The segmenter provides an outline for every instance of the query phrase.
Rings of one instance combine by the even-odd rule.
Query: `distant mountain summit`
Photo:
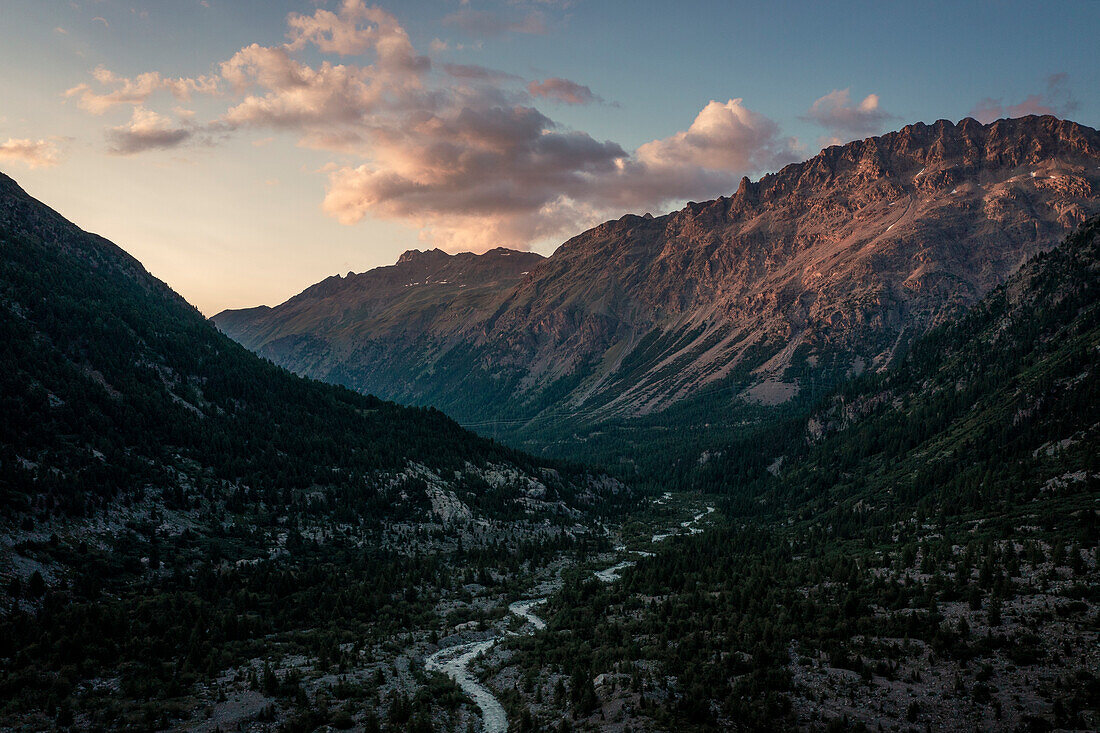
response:
[[[369,357],[365,354],[354,354],[362,344],[383,338],[395,346],[413,338],[429,337],[445,340],[456,336],[471,337],[503,302],[507,293],[544,259],[540,254],[497,248],[480,255],[465,253],[450,255],[438,249],[423,251],[413,249],[402,254],[395,265],[327,278],[275,308],[265,307],[224,311],[213,317],[219,328],[248,347],[303,374],[321,374],[332,381],[353,381],[333,378],[332,368],[338,363]],[[380,358],[382,354],[374,351],[369,358]]]
[[[972,119],[910,125],[890,134],[833,147],[753,183],[745,178],[734,194],[658,217],[623,216],[569,239],[549,259],[499,249],[480,257],[408,252],[397,265],[348,278],[331,278],[273,309],[223,312],[213,319],[227,334],[292,370],[391,398],[438,406],[470,424],[492,424],[519,433],[655,414],[684,401],[702,405],[692,415],[701,420],[718,419],[736,405],[775,405],[897,359],[913,339],[973,303],[1015,271],[1028,257],[1051,248],[1083,220],[1100,210],[1100,134],[1089,127],[1045,115],[981,124]]]

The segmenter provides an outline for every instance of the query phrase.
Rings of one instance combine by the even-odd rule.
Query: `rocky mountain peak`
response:
[[[495,250],[481,256],[408,252],[397,265],[357,276],[374,278],[355,296],[302,304],[295,320],[289,308],[251,320],[260,326],[232,334],[279,362],[310,375],[336,368],[348,384],[397,399],[432,402],[464,418],[483,419],[481,410],[512,404],[518,418],[529,418],[543,409],[540,395],[557,395],[547,409],[605,416],[644,415],[725,384],[738,399],[774,404],[798,395],[804,384],[841,378],[850,371],[882,368],[903,354],[909,342],[1003,282],[1030,256],[1055,246],[1079,221],[1100,211],[1100,132],[1050,115],[981,123],[971,119],[910,124],[895,132],[826,148],[816,155],[753,182],[745,177],[731,196],[690,204],[659,218],[627,214],[572,237],[545,261],[530,253]],[[317,328],[316,315],[327,314],[331,327]],[[308,349],[286,338],[309,335]],[[413,266],[436,258],[447,267]],[[385,297],[385,307],[364,306]]]
[[[396,263],[397,266],[416,263],[421,264],[430,262],[435,263],[447,260],[453,256],[440,249],[436,248],[423,251],[414,248],[406,251],[399,257]]]

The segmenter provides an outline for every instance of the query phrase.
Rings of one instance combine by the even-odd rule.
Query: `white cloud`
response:
[[[0,160],[7,160],[18,161],[25,164],[31,169],[56,166],[60,161],[60,152],[58,148],[53,142],[43,139],[36,140],[9,138],[7,142],[0,143]]]

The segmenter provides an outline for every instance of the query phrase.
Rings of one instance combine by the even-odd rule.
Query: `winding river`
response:
[[[481,710],[484,733],[505,733],[508,729],[507,715],[499,700],[470,673],[469,667],[477,657],[488,651],[504,637],[499,636],[488,640],[461,643],[438,650],[425,659],[425,669],[442,673],[451,678],[473,701]],[[515,601],[509,605],[509,612],[525,621],[522,632],[506,632],[506,635],[532,634],[546,628],[545,621],[533,613],[532,609],[546,602],[546,598]],[[631,560],[625,560],[593,574],[602,582],[610,583],[619,580],[621,571],[636,564]],[[691,535],[704,531],[697,524],[705,517],[716,510],[709,505],[705,511],[679,525]],[[652,542],[657,542],[683,532],[672,531],[653,535]],[[642,557],[654,556],[651,552],[634,550],[629,552]]]
[[[508,728],[507,716],[503,707],[493,694],[470,674],[469,666],[473,660],[496,644],[499,638],[482,641],[465,643],[441,649],[430,656],[425,660],[425,668],[430,671],[438,671],[453,679],[482,711],[483,727],[486,733],[504,733]]]
[[[430,671],[438,671],[453,679],[481,710],[484,732],[489,733],[504,733],[508,728],[507,716],[501,704],[489,690],[471,675],[468,667],[481,654],[486,652],[498,643],[502,637],[459,644],[436,651],[425,660],[425,668]],[[528,634],[546,628],[545,622],[530,610],[546,602],[546,598],[512,602],[509,606],[509,611],[526,622],[524,629]],[[516,635],[514,631],[508,634]]]
[[[545,629],[546,625],[543,620],[530,611],[531,608],[545,603],[549,599],[543,598],[538,599],[514,602],[508,606],[510,612],[522,618],[536,630],[540,630]]]

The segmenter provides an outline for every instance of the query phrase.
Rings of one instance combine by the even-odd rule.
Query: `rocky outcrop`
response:
[[[971,119],[911,125],[891,134],[825,149],[815,157],[752,182],[744,178],[735,194],[659,217],[626,215],[567,240],[549,259],[501,250],[478,256],[409,252],[396,266],[324,281],[275,309],[220,313],[214,320],[233,337],[293,369],[400,400],[435,404],[469,422],[502,416],[518,422],[561,415],[628,416],[653,412],[685,398],[719,394],[715,410],[732,398],[773,405],[796,396],[808,381],[828,382],[888,364],[918,335],[973,303],[1036,253],[1050,248],[1083,219],[1100,210],[1100,134],[1090,128],[1047,115],[981,124]],[[467,288],[454,288],[450,272],[464,268]]]

